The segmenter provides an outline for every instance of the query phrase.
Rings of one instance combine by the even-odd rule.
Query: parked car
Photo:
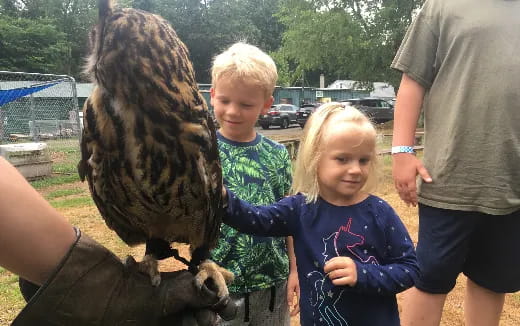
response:
[[[382,99],[376,98],[357,98],[353,99],[349,99],[341,102],[355,107],[361,111],[365,114],[375,123],[383,123],[394,119],[394,108],[391,104],[386,101]]]
[[[268,114],[260,115],[258,122],[260,126],[264,129],[269,129],[270,126],[280,126],[280,128],[285,129],[289,127],[289,125],[297,123],[297,113],[299,109],[297,106],[290,104],[277,104],[270,107],[272,108],[266,113]]]
[[[312,115],[321,104],[322,103],[310,103],[306,104],[303,104],[297,113],[297,123],[301,126],[299,127],[304,128],[305,124],[310,116]]]

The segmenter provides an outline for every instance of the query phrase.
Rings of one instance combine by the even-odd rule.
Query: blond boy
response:
[[[213,63],[212,72],[211,104],[220,127],[217,133],[225,185],[243,198],[258,205],[271,203],[280,199],[288,193],[291,183],[291,162],[287,151],[284,146],[267,138],[256,132],[255,125],[260,114],[265,114],[274,102],[273,93],[277,78],[277,72],[275,64],[269,56],[256,47],[243,43],[236,43],[215,58]],[[226,225],[222,225],[218,247],[212,251],[212,259],[235,274],[235,280],[230,287],[231,296],[240,308],[236,319],[230,322],[219,321],[221,325],[242,325],[249,323],[253,325],[290,325],[289,302],[292,303],[294,294],[299,290],[291,238],[280,238],[251,236],[241,233]],[[298,313],[297,303],[292,313]]]

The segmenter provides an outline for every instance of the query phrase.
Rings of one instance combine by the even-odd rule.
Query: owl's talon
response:
[[[234,277],[232,273],[213,262],[209,260],[206,260],[199,265],[199,272],[195,276],[195,282],[199,289],[201,288],[204,283],[208,280],[212,280],[216,292],[219,299],[223,299],[224,297],[229,296],[227,285],[233,281]]]
[[[145,255],[142,261],[138,263],[137,264],[138,271],[144,274],[150,275],[150,279],[152,286],[157,287],[161,282],[161,277],[160,273],[158,269],[158,264],[157,260],[150,255]],[[128,256],[127,259],[128,261]]]

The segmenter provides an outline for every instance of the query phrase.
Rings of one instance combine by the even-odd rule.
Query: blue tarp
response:
[[[33,86],[6,90],[0,90],[0,107],[10,102],[17,100],[17,99],[34,93],[58,84],[58,82],[49,83],[49,84]]]

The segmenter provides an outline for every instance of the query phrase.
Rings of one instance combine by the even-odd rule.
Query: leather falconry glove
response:
[[[201,287],[197,286],[193,275],[186,270],[161,274],[161,285],[155,287],[151,285],[149,276],[139,273],[134,259],[130,259],[124,264],[110,251],[77,229],[77,240],[49,279],[40,287],[20,278],[20,289],[28,303],[14,320],[11,326],[72,326],[131,326],[160,325],[207,326],[215,324],[217,312],[225,321],[234,318],[237,308],[228,297],[219,300],[212,282],[207,282]]]

